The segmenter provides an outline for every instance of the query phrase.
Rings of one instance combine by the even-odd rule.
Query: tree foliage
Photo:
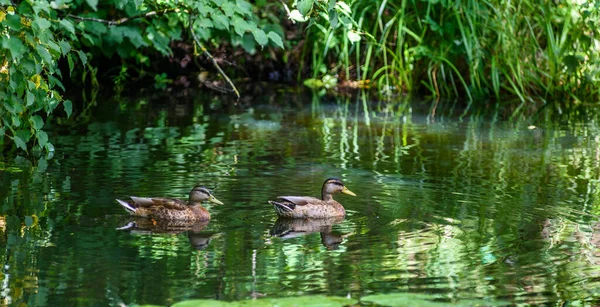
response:
[[[133,59],[142,66],[149,65],[149,57],[142,50],[151,49],[167,56],[171,53],[170,42],[184,38],[185,30],[192,28],[201,41],[217,43],[228,40],[233,46],[241,46],[249,52],[256,52],[256,46],[283,47],[283,32],[280,27],[261,18],[253,12],[257,9],[245,0],[213,0],[191,1],[159,0],[149,1],[109,0],[105,1],[89,0],[64,0],[60,1],[28,0],[14,3],[8,0],[0,0],[0,59],[0,121],[0,146],[8,138],[18,148],[28,151],[28,145],[50,152],[54,149],[43,127],[54,110],[60,105],[68,117],[73,113],[73,104],[61,96],[65,89],[61,81],[85,70],[94,72],[91,62],[94,56],[103,55],[107,57],[118,56],[123,59]],[[66,61],[69,70],[61,71],[58,66],[59,61]]]

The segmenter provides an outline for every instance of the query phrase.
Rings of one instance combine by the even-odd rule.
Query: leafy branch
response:
[[[149,17],[162,15],[168,13],[173,13],[173,12],[177,13],[182,11],[186,12],[186,10],[182,10],[178,8],[171,8],[157,11],[152,11],[134,16],[130,17],[126,17],[116,20],[107,20],[98,18],[86,17],[82,17],[77,15],[69,14],[67,16],[80,21],[90,21],[108,24],[109,25],[119,25],[134,19],[144,18]]]
[[[212,63],[219,72],[232,88],[232,89],[239,100],[240,96],[239,92],[233,83],[230,79],[220,67],[215,59],[212,55],[204,46],[199,40],[195,34],[194,32],[193,25],[194,21],[195,21],[194,17],[190,15],[189,30],[195,42],[198,46],[198,47],[204,54],[206,56],[210,59]]]

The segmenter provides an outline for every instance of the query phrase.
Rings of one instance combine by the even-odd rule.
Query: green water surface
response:
[[[219,97],[152,98],[99,104],[88,123],[64,127],[47,127],[57,151],[49,158],[4,157],[0,163],[0,261],[0,305],[29,306],[95,306],[143,304],[168,305],[190,299],[238,300],[319,295],[358,299],[375,294],[424,294],[441,303],[475,300],[513,304],[551,304],[574,303],[593,306],[600,295],[600,235],[598,185],[600,174],[600,128],[594,119],[545,118],[543,113],[532,120],[504,121],[494,114],[476,115],[438,108],[435,117],[418,102],[378,103],[352,98],[306,100],[292,94],[281,94],[230,103]],[[209,206],[212,222],[185,229],[132,220],[113,199],[131,196],[164,196],[184,198],[197,182],[209,187],[224,206]],[[319,195],[322,182],[329,177],[339,177],[357,196],[335,195],[348,211],[344,221],[279,221],[267,201],[279,195]],[[131,222],[138,223],[130,230],[117,230]]]

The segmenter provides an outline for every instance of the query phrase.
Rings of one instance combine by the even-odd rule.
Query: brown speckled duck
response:
[[[321,199],[307,196],[279,196],[277,201],[269,201],[274,207],[277,214],[282,217],[293,218],[322,218],[341,217],[345,216],[345,209],[341,204],[333,199],[332,195],[339,192],[350,195],[357,196],[345,187],[341,180],[336,178],[329,178],[323,183],[321,194]]]
[[[195,221],[203,221],[210,220],[210,214],[205,208],[201,206],[201,202],[207,200],[213,203],[221,205],[223,204],[212,195],[209,190],[201,186],[195,186],[190,193],[188,202],[173,198],[147,197],[130,197],[131,201],[127,202],[122,200],[116,199],[119,204],[129,213],[134,216],[157,219]]]

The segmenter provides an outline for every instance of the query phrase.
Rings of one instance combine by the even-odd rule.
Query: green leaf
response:
[[[260,29],[257,28],[252,30],[252,33],[256,42],[262,46],[264,46],[268,43],[268,39],[264,31]]]
[[[52,143],[48,142],[45,147],[48,152],[54,152],[55,150],[55,148]],[[42,131],[40,132],[44,132],[44,133],[46,132]],[[46,136],[47,138],[47,135]]]
[[[423,306],[425,307],[430,306],[434,307],[439,306],[448,306],[448,303],[441,302],[437,302],[434,300],[441,298],[437,295],[433,294],[405,293],[392,293],[388,294],[369,295],[361,298],[361,302],[369,302],[384,306]],[[510,305],[510,302],[502,301],[472,299],[474,300],[460,300],[449,305],[458,307],[477,306],[501,306]]]
[[[13,30],[18,32],[21,30],[22,26],[20,16],[19,14],[10,15],[10,14],[6,16],[6,20],[1,23],[7,25]]]
[[[79,50],[77,52],[79,57],[81,61],[83,66],[85,66],[87,63],[87,57],[85,53],[83,51]]]
[[[347,16],[351,16],[351,10],[349,6],[349,5],[342,1],[340,1],[336,3],[336,7],[337,6],[339,11],[343,14]]]
[[[222,6],[220,6],[221,10],[225,13],[225,15],[231,18],[235,13],[235,6],[232,2],[226,1],[228,2],[224,2]]]
[[[331,10],[329,10],[329,20],[331,28],[334,29],[337,27],[338,23],[338,16],[337,12],[333,9]]]
[[[21,122],[20,118],[16,115],[12,115],[11,117],[12,121],[12,125],[15,127],[19,127],[21,126]]]
[[[55,87],[53,86],[57,86],[60,87],[64,92],[65,90],[65,89],[61,81],[57,78],[52,75],[48,75],[48,80],[51,88]]]
[[[44,18],[39,17],[35,16],[37,17],[34,17],[33,25],[37,26],[38,29],[36,30],[43,31],[47,29],[51,26],[51,22]]]
[[[248,53],[251,54],[255,54],[256,52],[256,43],[252,35],[248,33],[243,36],[241,44],[243,49]]]
[[[71,116],[72,112],[72,102],[70,100],[66,100],[63,102],[63,106],[68,118]]]
[[[58,42],[61,50],[62,55],[66,55],[70,52],[71,48],[71,45],[66,40],[62,40]]]
[[[42,60],[48,64],[52,65],[53,63],[53,59],[52,57],[46,48],[41,45],[36,45],[35,49],[42,59]]]
[[[75,34],[75,30],[73,24],[69,20],[63,19],[58,23],[61,25],[61,26],[72,34]]]
[[[40,130],[43,127],[44,123],[43,119],[38,115],[35,115],[30,118],[31,125],[36,131]]]
[[[243,36],[246,31],[250,30],[250,28],[247,22],[243,19],[236,16],[236,17],[233,18],[232,24],[236,33],[241,36]]]
[[[216,13],[211,15],[211,18],[214,22],[215,27],[218,29],[224,29],[229,30],[229,19],[224,15],[220,13]]]
[[[215,300],[211,300],[208,299],[204,300],[190,300],[179,302],[175,304],[171,305],[171,307],[200,307],[204,306],[217,307],[224,307],[231,306],[233,305],[228,302],[221,301]]]
[[[206,18],[202,18],[196,23],[198,27],[205,28],[212,28],[214,25],[212,21],[210,19]]]
[[[27,107],[31,106],[34,102],[35,101],[35,97],[33,93],[29,91],[26,91],[26,105]]]
[[[48,136],[46,132],[42,130],[38,131],[37,130],[36,136],[39,146],[43,148],[44,147],[47,145],[48,141]]]
[[[242,15],[251,16],[252,14],[252,5],[246,1],[244,0],[236,0],[236,4],[235,11],[240,14]]]
[[[361,37],[360,38],[360,34],[353,30],[352,31],[348,31],[347,36],[349,40],[353,43],[360,41]]]
[[[108,32],[104,37],[106,40],[112,42],[112,43],[121,44],[123,40],[124,36],[124,29],[121,27],[115,26],[108,28]]]
[[[70,52],[67,56],[67,58],[69,69],[69,74],[70,76],[74,68],[74,62],[72,58]]]
[[[196,32],[200,37],[202,41],[208,41],[211,37],[211,30],[208,28],[198,28]]]
[[[57,58],[60,57],[60,56],[62,52],[61,47],[52,40],[48,40],[47,44],[49,48],[49,52],[50,50]]]
[[[283,49],[284,47],[283,42],[281,36],[277,33],[273,31],[270,31],[267,36],[275,45]]]
[[[16,136],[14,136],[13,139],[14,142],[18,149],[19,148],[20,148],[24,150],[27,150],[27,147],[25,143],[20,137]]]
[[[328,11],[330,11],[334,9],[336,4],[336,0],[329,0],[328,3]]]
[[[291,11],[288,18],[294,21],[300,22],[304,22],[308,20],[309,18],[304,16],[296,9]]]
[[[299,11],[303,16],[307,16],[311,10],[313,5],[314,0],[299,0],[297,4],[297,8]]]
[[[2,44],[3,48],[8,49],[10,52],[13,60],[16,60],[20,58],[27,50],[28,49],[22,42],[19,38],[12,36],[11,38],[2,40]]]
[[[97,8],[98,0],[86,0],[86,3],[95,11],[97,11]]]
[[[148,45],[144,40],[141,34],[140,33],[140,29],[135,27],[129,26],[122,26],[123,36],[128,38],[131,43],[137,48]]]

